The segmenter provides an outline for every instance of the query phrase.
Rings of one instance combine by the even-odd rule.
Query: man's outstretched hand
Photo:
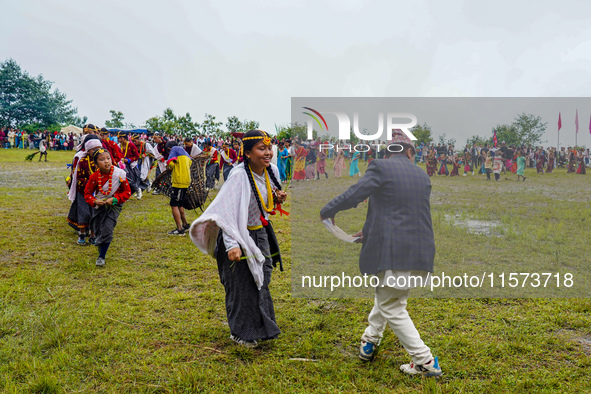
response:
[[[360,238],[354,241],[356,243],[362,243],[363,239],[363,237],[362,230],[352,235],[353,237],[357,237]]]
[[[321,216],[320,219],[322,221],[327,220],[325,219],[329,219],[332,223],[334,225],[335,225],[335,221],[334,217],[330,218],[326,218]]]

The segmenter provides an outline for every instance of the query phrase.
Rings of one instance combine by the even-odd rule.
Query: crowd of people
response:
[[[567,173],[586,174],[586,167],[590,166],[589,157],[589,149],[570,147],[566,148],[562,147],[558,152],[555,148],[531,147],[508,145],[503,141],[498,147],[486,145],[480,146],[475,143],[468,145],[460,152],[456,151],[454,145],[423,146],[417,149],[416,161],[425,163],[428,175],[459,176],[462,170],[464,176],[477,174],[487,174],[487,180],[491,179],[489,174],[494,173],[496,181],[500,180],[500,174],[504,174],[509,171],[518,175],[517,180],[525,180],[524,172],[525,168],[536,168],[538,174],[551,173],[557,168],[567,168]]]
[[[12,129],[0,129],[0,146],[4,148],[31,149],[39,149],[42,141],[46,149],[55,151],[60,150],[67,150],[72,151],[75,146],[79,145],[83,137],[82,135],[73,133],[67,133],[55,131],[51,132],[47,130],[39,130],[30,133],[24,130]]]

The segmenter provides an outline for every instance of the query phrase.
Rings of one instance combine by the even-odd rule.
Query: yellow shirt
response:
[[[190,169],[192,161],[188,156],[182,155],[178,156],[176,160],[170,162],[168,166],[172,171],[172,187],[179,188],[188,188],[191,182],[191,178]]]

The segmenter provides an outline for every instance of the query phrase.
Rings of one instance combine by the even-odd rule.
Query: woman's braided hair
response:
[[[257,202],[259,209],[264,216],[264,210],[258,194],[256,191],[255,181],[251,172],[248,158],[245,153],[251,151],[256,144],[270,137],[268,133],[264,131],[256,129],[254,129],[247,132],[243,137],[243,159],[244,167],[248,177],[250,185]],[[276,178],[274,172],[271,168],[267,168],[267,172],[270,178],[277,189],[281,190],[281,185]],[[271,195],[266,198],[273,198]]]

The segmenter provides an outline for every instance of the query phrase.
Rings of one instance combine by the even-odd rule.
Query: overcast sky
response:
[[[42,74],[71,99],[81,115],[88,116],[90,122],[102,126],[111,109],[123,111],[126,121],[138,124],[170,107],[179,115],[188,112],[199,122],[207,112],[224,121],[230,116],[260,121],[263,129],[274,131],[275,125],[290,123],[290,98],[312,96],[424,97],[493,96],[589,96],[591,89],[591,2],[587,1],[377,1],[347,0],[314,1],[258,0],[213,1],[59,0],[46,1],[0,0],[0,61],[11,57],[32,74]],[[573,135],[564,137],[564,143],[575,143]],[[581,119],[588,119],[588,113],[579,111]]]

